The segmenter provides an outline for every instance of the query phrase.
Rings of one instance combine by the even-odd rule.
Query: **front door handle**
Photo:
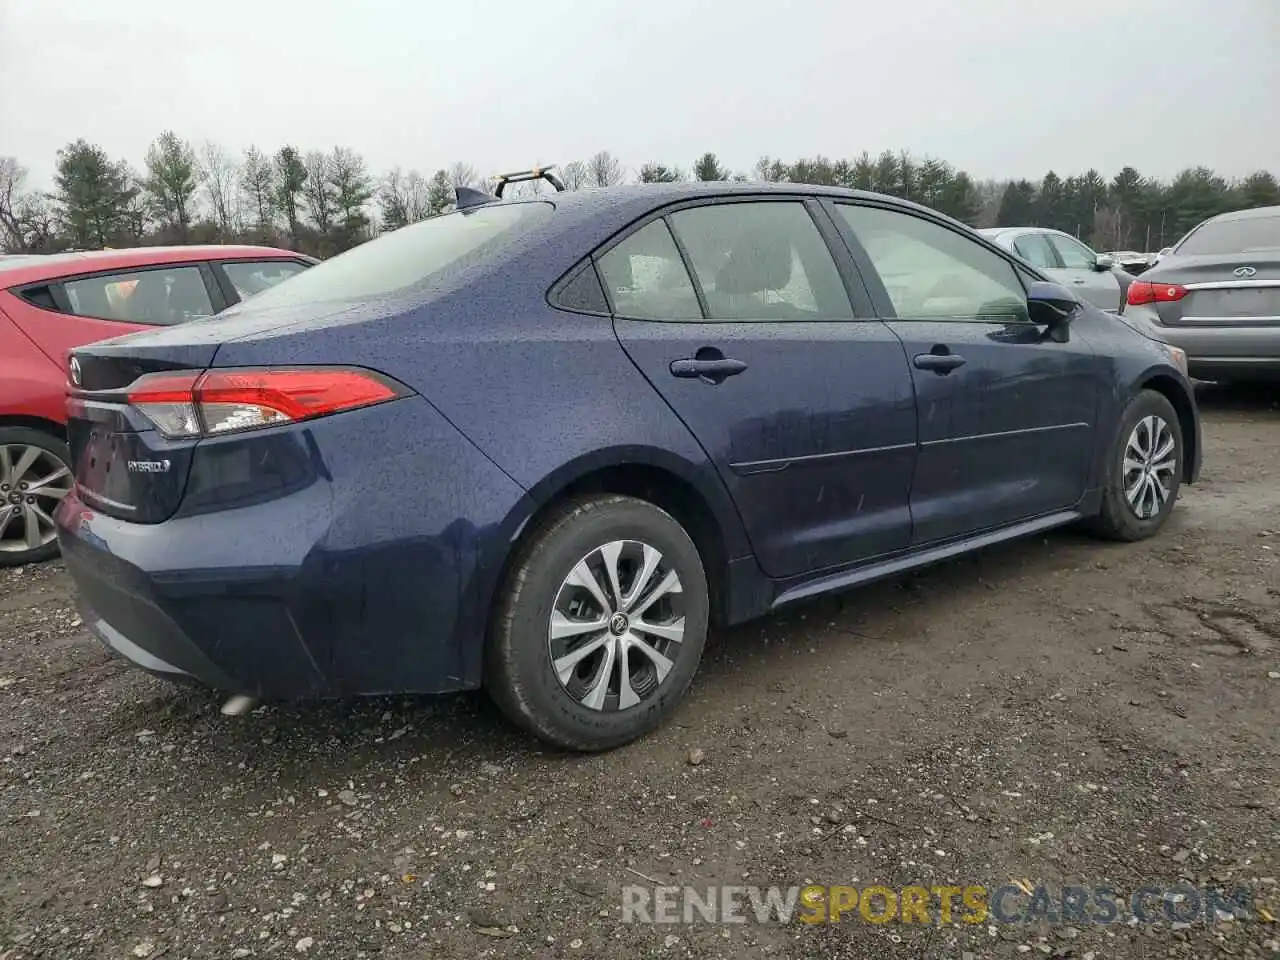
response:
[[[1073,284],[1080,285],[1084,285],[1087,281],[1083,278],[1074,278],[1072,281]]]
[[[677,378],[699,379],[712,384],[718,384],[728,377],[743,373],[748,366],[745,362],[732,358],[720,356],[712,358],[685,358],[672,361],[670,365],[670,373]]]
[[[949,353],[929,353],[916,355],[913,359],[913,363],[916,368],[922,370],[931,370],[940,375],[944,375],[965,364],[966,360],[961,356]]]

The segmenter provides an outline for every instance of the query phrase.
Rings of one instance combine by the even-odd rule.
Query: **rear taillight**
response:
[[[301,368],[222,369],[216,371],[149,374],[134,382],[127,393],[129,403],[155,425],[158,431],[169,438],[195,438],[311,419],[384,402],[407,394],[408,389],[372,371],[346,368]]]
[[[1132,306],[1165,302],[1175,302],[1184,298],[1190,292],[1182,284],[1160,283],[1138,280],[1130,284],[1127,295],[1127,304]]]

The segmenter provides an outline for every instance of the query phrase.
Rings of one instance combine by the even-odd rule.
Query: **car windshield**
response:
[[[1257,250],[1280,248],[1280,215],[1208,222],[1190,233],[1174,251],[1179,255],[1201,255],[1234,254]]]
[[[450,213],[405,226],[322,262],[254,296],[249,300],[254,308],[272,308],[322,302],[366,300],[391,295],[420,284],[448,269],[487,256],[500,246],[529,230],[555,210],[552,204],[542,201],[499,204]]]

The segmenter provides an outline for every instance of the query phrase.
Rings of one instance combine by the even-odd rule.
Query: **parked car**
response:
[[[313,264],[315,260],[286,250],[249,246],[194,246],[86,252],[0,259],[0,567],[47,559],[57,551],[52,515],[56,503],[71,487],[65,432],[66,353],[73,347],[153,326],[165,326],[208,315]]]
[[[1280,205],[1227,213],[1205,220],[1188,233],[1129,289],[1124,316],[1144,332],[1185,349],[1192,377],[1222,382],[1280,379]]]
[[[1039,227],[1005,227],[984,229],[980,232],[1001,246],[1015,253],[1102,310],[1115,313],[1120,311],[1132,275],[1119,268],[1110,257],[1096,253],[1077,239],[1063,232]]]
[[[822,186],[683,183],[602,189],[505,202],[459,189],[459,210],[390,232],[202,323],[90,345],[73,351],[70,433],[77,485],[56,513],[66,564],[81,593],[85,622],[109,648],[155,674],[221,688],[233,713],[258,699],[486,689],[511,718],[550,743],[578,750],[608,749],[654,728],[682,699],[699,664],[709,623],[736,624],[784,605],[1079,520],[1106,537],[1137,541],[1162,529],[1180,488],[1198,477],[1201,443],[1196,401],[1178,350],[1136,333],[961,224],[909,202]]]

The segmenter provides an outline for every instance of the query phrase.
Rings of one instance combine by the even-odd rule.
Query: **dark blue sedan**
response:
[[[1135,541],[1156,534],[1169,518],[1181,483],[1195,482],[1202,453],[1198,413],[1183,354],[1091,306],[959,223],[894,198],[803,185],[663,184],[505,200],[460,190],[458,210],[387,234],[259,294],[213,319],[83,347],[70,360],[69,429],[77,486],[57,512],[61,544],[91,628],[107,646],[150,672],[216,687],[239,699],[443,692],[483,686],[513,720],[555,745],[589,751],[623,744],[659,724],[681,701],[697,669],[709,625],[741,622],[788,604],[1053,527],[1082,522],[1105,538]]]

